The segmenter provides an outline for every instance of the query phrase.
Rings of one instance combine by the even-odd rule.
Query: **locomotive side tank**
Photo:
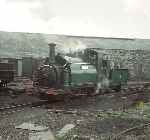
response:
[[[69,59],[68,62],[70,64],[69,68],[70,66],[70,78],[65,77],[65,83],[70,83],[70,88],[71,87],[73,88],[82,87],[86,87],[84,88],[91,86],[95,87],[94,86],[96,85],[97,77],[97,73],[96,68],[92,65],[88,63],[82,61],[82,59],[78,58],[68,57],[70,58],[64,57],[68,59]],[[64,86],[66,86],[65,84]],[[69,81],[70,79],[70,82]]]

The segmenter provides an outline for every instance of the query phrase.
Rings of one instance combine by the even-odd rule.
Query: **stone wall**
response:
[[[131,80],[150,80],[150,51],[144,50],[131,50],[115,49],[105,49],[104,58],[108,60],[111,60],[111,64],[112,62],[117,65],[121,68],[129,69],[130,79]]]

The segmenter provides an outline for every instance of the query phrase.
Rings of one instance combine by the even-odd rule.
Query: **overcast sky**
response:
[[[150,0],[0,0],[0,30],[2,31],[23,32],[27,32],[55,34],[59,34],[85,36],[98,36],[119,37],[146,38],[150,38]]]

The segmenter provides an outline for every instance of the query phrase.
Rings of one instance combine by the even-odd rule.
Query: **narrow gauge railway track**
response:
[[[112,140],[118,140],[124,135],[128,133],[129,133],[139,130],[139,129],[142,130],[146,127],[150,126],[150,122],[147,123],[135,126],[131,128],[129,128],[125,130],[120,132],[121,133],[116,134]]]
[[[132,97],[135,101],[138,96],[143,95],[143,93],[148,94],[149,94],[150,88],[149,90],[150,83],[146,84],[146,86],[141,84],[143,87],[133,86],[135,85],[131,86],[128,86],[122,89],[123,92],[113,92],[115,91],[111,92],[112,91],[107,92],[107,91],[102,93],[85,95],[84,94],[74,95],[65,95],[65,98],[69,98],[66,100],[72,100],[73,102],[73,99],[80,98],[82,96],[86,96],[90,97],[97,96],[108,96],[106,95],[110,96],[119,97],[119,98],[121,97],[125,97],[129,98]],[[46,100],[42,100],[37,102],[32,102],[20,104],[12,104],[7,106],[1,107],[0,108],[0,116],[5,115],[7,115],[21,111],[22,111],[27,107],[33,108],[40,107],[44,105],[47,105],[52,103],[50,101]],[[55,103],[55,101],[52,102],[53,103]],[[62,101],[62,100],[60,101],[61,103]],[[60,102],[58,101],[56,101],[56,102]]]
[[[26,103],[13,105],[12,104],[7,106],[1,107],[0,110],[0,116],[3,116],[18,112],[22,111],[27,107],[33,108],[42,107],[44,105],[48,104],[48,101],[46,100],[41,100],[43,101],[33,102]]]

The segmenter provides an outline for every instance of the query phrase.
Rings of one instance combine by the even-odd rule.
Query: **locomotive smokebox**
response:
[[[55,43],[51,43],[47,45],[49,45],[49,64],[54,64],[55,62],[55,48],[56,44]]]

